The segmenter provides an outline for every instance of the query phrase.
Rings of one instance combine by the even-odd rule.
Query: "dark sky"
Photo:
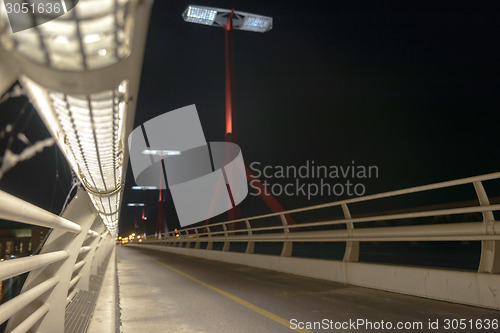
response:
[[[264,34],[241,31],[235,31],[236,83],[237,107],[239,118],[240,143],[246,163],[258,161],[265,165],[302,165],[308,160],[320,165],[376,165],[379,169],[379,178],[364,181],[368,194],[498,171],[500,158],[498,152],[498,106],[500,82],[499,47],[500,16],[498,8],[484,6],[480,3],[449,1],[335,1],[211,1],[194,2],[200,5],[228,8],[270,16],[275,20],[273,30]],[[224,137],[224,34],[222,29],[187,23],[182,20],[181,14],[190,2],[176,1],[156,1],[152,12],[136,118],[136,126],[164,112],[195,103],[208,141],[222,141]],[[303,197],[280,197],[285,207],[292,208],[340,199],[323,195],[309,201]],[[0,188],[14,189],[28,181],[14,169],[0,184]],[[131,208],[123,208],[121,226],[123,234],[131,229],[135,211]],[[54,149],[45,152],[47,162],[43,168],[54,179]],[[30,185],[46,199],[52,195],[52,186]],[[252,215],[266,211],[249,204],[243,207],[243,215]],[[141,194],[126,190],[124,203],[141,200]],[[154,225],[156,193],[149,193],[151,221]],[[168,220],[175,220],[175,209],[168,199]],[[134,186],[129,167],[126,187]],[[490,190],[500,196],[497,186]],[[31,122],[40,122],[35,116]]]

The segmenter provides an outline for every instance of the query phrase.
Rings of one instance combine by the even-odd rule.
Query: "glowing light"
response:
[[[190,5],[187,9],[183,15],[185,20],[185,21],[195,23],[208,25],[212,25],[215,19],[217,12],[216,10],[211,8],[199,6],[194,6]]]
[[[142,151],[143,154],[150,155],[169,156],[177,155],[181,155],[181,153],[180,151],[170,150],[162,150],[149,149]]]
[[[55,43],[61,43],[66,44],[70,42],[69,38],[67,36],[61,35],[59,35],[55,37],[54,40]]]
[[[31,96],[44,121],[82,183],[88,191],[90,198],[109,230],[113,232],[117,230],[121,197],[121,191],[123,183],[123,147],[125,146],[123,129],[127,105],[121,102],[128,99],[127,82],[121,82],[115,89],[88,95],[73,95],[47,90],[27,78],[23,77],[21,81]]]
[[[238,11],[234,11],[233,15],[229,16],[227,15],[233,10],[200,6],[189,5],[183,13],[183,19],[187,22],[195,23],[226,28],[228,27],[228,17],[231,17],[231,28],[237,30],[242,30],[262,33],[271,30],[273,26],[273,18],[271,17]]]
[[[99,41],[101,38],[102,37],[98,34],[91,34],[84,37],[84,42],[89,44],[92,43]]]
[[[273,21],[271,17],[262,16],[254,15],[249,15],[244,17],[243,25],[238,29],[243,30],[258,32],[264,32],[268,31],[272,29],[272,23]]]
[[[132,186],[131,188],[134,190],[155,190],[159,189],[158,187],[154,186]]]
[[[127,206],[132,207],[143,207],[144,205],[144,203],[128,203]]]
[[[71,15],[64,15],[40,25],[33,29],[28,29],[14,33],[8,31],[4,37],[18,54],[36,63],[60,70],[82,71],[103,68],[112,65],[129,56],[131,43],[132,19],[131,0],[87,0],[79,2],[71,12]],[[44,20],[48,13],[34,11],[29,17],[35,21]],[[23,19],[20,14],[19,20]]]

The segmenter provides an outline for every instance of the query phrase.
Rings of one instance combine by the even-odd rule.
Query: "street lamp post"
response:
[[[160,194],[159,193],[160,201],[161,201],[162,196],[162,192],[161,188],[154,186],[132,186],[133,191],[134,190],[142,190],[143,196],[143,202],[147,201],[146,200],[145,196],[146,190],[159,190]],[[144,234],[146,234],[145,225],[147,218],[145,215],[145,207],[146,206],[142,205],[143,209],[142,214],[142,218],[144,225]],[[157,232],[160,224],[160,220],[158,220],[157,223]],[[163,205],[162,204],[160,209],[160,206],[158,210],[163,209]],[[159,216],[161,213],[163,217],[163,212],[159,211]],[[160,226],[163,227],[163,226],[164,225]]]
[[[235,71],[233,30],[240,30],[263,33],[272,29],[273,25],[273,18],[271,17],[238,11],[211,7],[193,5],[189,5],[182,14],[183,19],[187,22],[195,23],[209,26],[222,27],[225,31],[225,102],[226,108],[225,113],[226,119],[225,140],[229,142],[238,143],[237,116],[235,104]],[[259,192],[261,197],[268,207],[274,212],[279,212],[285,210],[281,204],[267,191],[255,175],[253,175],[250,169],[246,165],[247,180],[259,188]],[[228,212],[229,220],[240,218],[240,205],[232,209]],[[296,224],[288,213],[285,217],[288,224]]]
[[[156,234],[159,234],[161,239],[161,234],[164,233],[168,234],[168,228],[164,220],[164,210],[162,190],[162,178],[160,176],[159,187],[153,186],[136,186],[132,187],[133,189],[154,190],[159,189],[158,212],[156,230]],[[162,165],[164,182],[165,182],[165,188],[167,188],[167,178],[165,166],[163,159],[170,156],[174,156],[181,155],[181,151],[174,150],[160,149],[154,149],[148,148],[141,153],[152,156],[160,156],[160,160]]]
[[[185,10],[182,15],[185,21],[204,25],[220,27],[225,30],[225,98],[226,110],[225,114],[226,118],[226,141],[237,143],[238,139],[237,122],[237,116],[235,104],[234,86],[235,82],[234,42],[233,35],[233,30],[243,30],[263,33],[272,29],[272,25],[273,19],[270,17],[238,11],[225,9],[192,5],[189,5]]]
[[[143,203],[128,203],[127,206],[130,207],[142,207],[142,220],[144,224],[144,233],[145,231],[145,219],[146,221],[145,212],[145,204]],[[134,229],[138,231],[139,227],[137,224],[137,213],[136,213],[134,225]]]

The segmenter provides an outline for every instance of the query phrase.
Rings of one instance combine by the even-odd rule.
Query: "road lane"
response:
[[[292,332],[288,324],[293,318],[300,322],[317,322],[325,319],[337,322],[347,322],[362,319],[378,326],[382,321],[394,323],[421,323],[423,329],[406,329],[399,332],[445,332],[444,319],[500,319],[500,312],[380,291],[249,267],[150,250],[118,246],[118,266],[122,332]],[[330,330],[337,332],[362,332],[375,331],[362,325],[355,331],[351,325],[348,330]],[[429,319],[434,322],[439,319],[440,330],[428,330]],[[329,330],[312,329],[309,331],[320,332]],[[376,332],[394,331],[381,329]]]

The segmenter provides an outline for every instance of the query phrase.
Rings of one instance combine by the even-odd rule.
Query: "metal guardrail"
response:
[[[385,242],[390,241],[482,241],[480,263],[477,272],[500,273],[500,222],[495,221],[493,212],[500,211],[500,204],[491,205],[482,182],[500,179],[500,172],[495,173],[415,187],[317,205],[247,218],[188,228],[166,234],[148,236],[140,240],[141,244],[156,243],[163,245],[189,248],[194,241],[194,249],[199,249],[201,243],[207,243],[206,250],[212,250],[214,242],[223,242],[222,251],[229,251],[230,242],[246,242],[246,253],[254,253],[255,242],[283,242],[281,256],[291,256],[294,242],[347,242],[343,261],[359,261],[359,243],[369,241]],[[350,209],[353,204],[458,186],[472,184],[480,205],[467,207],[453,207],[446,209],[418,211],[396,214],[375,215],[353,218]],[[467,223],[457,223],[374,227],[354,227],[366,222],[388,221],[414,218],[431,217],[470,213],[481,213],[482,221]],[[336,206],[341,207],[344,218],[317,222],[310,222],[288,225],[287,215],[291,214],[319,210]],[[277,225],[259,227],[251,225],[270,217],[279,217],[281,224]],[[316,227],[335,227],[339,225],[345,229],[315,230],[306,230]],[[237,224],[244,223],[245,227],[238,229]],[[132,242],[138,243],[137,239]]]
[[[90,275],[96,272],[98,267],[103,264],[114,243],[114,238],[108,231],[92,205],[88,195],[81,189],[67,208],[62,218],[4,192],[0,190],[0,218],[23,223],[51,228],[52,230],[43,247],[40,254],[0,262],[0,281],[30,272],[20,294],[0,306],[0,325],[8,320],[7,331],[16,333],[31,331],[64,332],[65,307],[79,290],[88,290]]]

